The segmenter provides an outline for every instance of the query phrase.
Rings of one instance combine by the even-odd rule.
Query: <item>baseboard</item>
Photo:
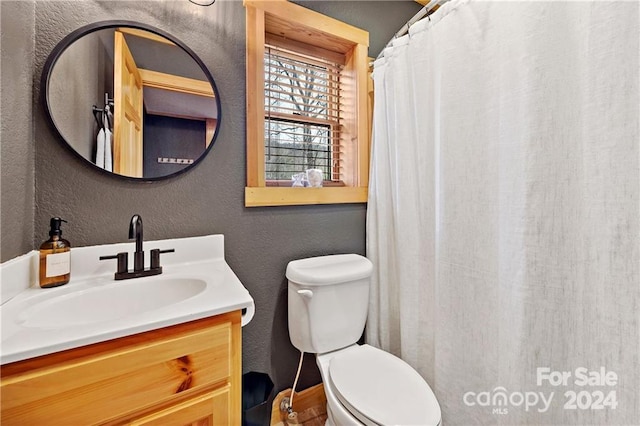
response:
[[[313,423],[324,424],[324,419],[326,419],[326,399],[323,384],[321,383],[299,392],[296,392],[294,398],[294,409],[298,414],[298,423],[313,424]],[[275,426],[286,425],[286,413],[280,412],[280,404],[285,397],[290,397],[291,393],[291,388],[279,392],[275,398],[272,405],[271,426]]]

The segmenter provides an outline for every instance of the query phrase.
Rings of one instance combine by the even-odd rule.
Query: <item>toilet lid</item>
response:
[[[341,403],[356,417],[365,424],[396,425],[437,425],[441,418],[440,407],[429,385],[412,367],[400,359],[388,353],[368,345],[363,345],[332,357],[329,367],[329,375],[332,387]]]

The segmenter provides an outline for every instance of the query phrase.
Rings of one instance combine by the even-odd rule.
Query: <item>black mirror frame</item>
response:
[[[129,181],[140,182],[151,182],[163,180],[175,177],[193,169],[197,165],[208,155],[214,145],[220,130],[222,115],[221,103],[218,89],[208,68],[198,56],[185,44],[171,35],[155,27],[134,21],[122,20],[108,20],[88,24],[73,31],[63,38],[52,50],[43,67],[40,88],[41,101],[49,124],[55,131],[61,143],[77,157],[94,169],[111,176]],[[116,28],[117,27],[128,27],[147,31],[166,38],[185,51],[199,65],[214,91],[217,110],[217,125],[210,144],[193,163],[176,172],[162,176],[150,178],[142,178],[127,176],[105,170],[99,167],[76,151],[60,132],[53,119],[50,107],[48,91],[51,72],[61,54],[73,43],[80,38],[96,31],[104,29]]]

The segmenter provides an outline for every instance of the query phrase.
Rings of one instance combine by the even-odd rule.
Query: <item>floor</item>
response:
[[[318,426],[324,426],[327,416],[325,410],[312,407],[303,411],[298,413],[297,419],[295,419],[286,423],[281,421],[276,424],[278,425],[284,426],[291,425]]]

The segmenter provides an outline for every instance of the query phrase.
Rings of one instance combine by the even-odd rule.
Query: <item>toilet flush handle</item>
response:
[[[301,289],[303,290],[298,290],[297,293],[307,299],[311,299],[313,297],[313,293],[311,290],[305,289]]]

